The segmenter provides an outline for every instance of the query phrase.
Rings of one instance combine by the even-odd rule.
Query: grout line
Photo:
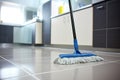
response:
[[[119,57],[111,54],[113,53],[116,54],[120,54],[120,53],[116,52],[107,52],[99,51],[86,50],[81,50],[82,53],[82,51],[85,52],[83,51],[87,52],[88,51],[88,52],[92,52],[98,55],[104,55],[116,57]],[[47,49],[53,49],[57,50],[55,49],[60,50],[75,50],[73,49],[67,49],[61,48],[57,48],[45,47],[47,48],[42,47],[42,48]],[[99,54],[95,52],[101,52],[105,54]],[[108,53],[110,54],[107,54]]]
[[[115,60],[117,61],[110,61],[98,64],[92,65],[87,66],[89,65],[87,65],[80,67],[79,66],[74,68],[61,70],[51,71],[39,73],[35,73],[34,75],[32,73],[30,73],[27,71],[21,68],[19,69],[22,69],[24,71],[37,80],[41,80],[39,79],[35,76],[36,75],[44,74],[51,73],[59,72],[72,70],[79,69],[86,67],[90,67],[99,65],[111,63],[115,62],[120,61],[120,60]],[[5,59],[5,58],[0,56],[1,58],[7,61],[16,66],[18,65],[15,64],[9,60]]]
[[[111,52],[99,51],[93,51],[95,52],[99,52],[106,53],[113,54],[111,53],[118,54],[120,55],[120,53],[116,52]]]
[[[114,57],[118,57],[119,59],[119,56],[108,55],[104,54],[96,54],[99,56],[105,56]]]
[[[29,77],[27,75],[25,76],[17,76],[13,77],[3,78],[3,80],[6,79],[4,80],[8,79],[15,78],[20,78]],[[0,78],[0,80],[1,80],[1,79]]]
[[[110,53],[106,54],[108,53],[104,53],[100,54],[96,53],[98,55],[103,56],[107,56],[116,57],[120,57],[120,56],[114,55],[113,55]],[[118,54],[120,54],[119,52]],[[116,54],[116,53],[115,52],[115,54]]]
[[[120,61],[120,60],[116,60],[114,61],[107,61],[106,63],[106,61],[102,63],[91,65],[93,64],[87,65],[82,65],[82,67],[78,67],[80,66],[78,63],[78,66],[73,68],[61,70],[51,71],[39,73],[35,73],[35,74],[29,72],[20,67],[19,68],[24,71],[37,80],[41,80],[39,79],[34,75],[36,75],[43,74],[56,72],[60,72],[65,71],[78,69],[86,67],[90,67],[99,65],[111,63],[115,62]],[[1,56],[0,55],[1,58],[16,66],[18,66],[16,64],[9,60]]]
[[[37,80],[41,80],[40,79],[29,72],[22,68],[17,65],[11,61],[1,56],[0,57],[1,58],[12,64],[20,69],[25,72],[30,76],[31,76]]]
[[[66,71],[72,70],[79,69],[86,67],[92,67],[104,64],[112,63],[120,61],[120,60],[115,60],[117,61],[110,61],[106,62],[106,61],[103,63],[96,64],[92,65],[93,64],[87,65],[82,66],[84,65],[80,66],[82,67],[78,66],[73,68],[61,70],[50,71],[46,72],[39,73],[35,73],[35,75],[37,75],[49,73],[61,72]],[[74,64],[73,63],[73,65],[74,65]],[[76,63],[76,65],[77,65],[77,64]],[[78,63],[78,65],[79,65],[79,64]]]
[[[75,49],[65,48],[61,48],[57,47],[59,48],[51,47],[41,47],[39,48],[47,49],[60,50],[73,50]],[[106,51],[109,53],[111,53],[120,54],[119,52],[112,52]],[[90,51],[95,52],[95,50],[80,50],[83,51]],[[105,51],[97,51],[100,52],[107,52]]]
[[[45,74],[50,73],[60,72],[72,70],[79,69],[86,67],[92,67],[100,65],[105,64],[116,62],[120,61],[120,60],[115,60],[117,61],[112,61],[101,63],[93,65],[92,64],[79,67],[80,66],[78,66],[74,68],[67,69],[61,70],[51,71],[39,73],[35,73],[35,75]]]
[[[105,56],[103,55],[115,57],[120,57],[120,55],[118,54],[114,55],[109,53],[94,53],[98,55],[102,55]]]

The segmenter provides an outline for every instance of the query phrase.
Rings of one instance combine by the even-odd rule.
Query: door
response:
[[[0,25],[0,43],[13,43],[13,27],[11,26],[4,26]]]
[[[93,47],[102,47],[106,48],[106,28],[107,24],[106,17],[107,16],[106,13],[106,2],[102,2],[102,3],[95,4],[93,7]]]
[[[108,16],[107,23],[108,23],[107,30],[107,48],[120,48],[120,0],[111,0],[107,2],[107,9],[108,13],[107,11]]]
[[[51,38],[51,1],[46,2],[43,6],[43,44],[45,45],[49,45],[51,41],[50,42]]]
[[[93,6],[93,13],[94,17],[93,15],[93,20],[94,24],[93,22],[94,29],[101,29],[106,28],[106,3],[104,2],[97,4]]]
[[[112,1],[108,1],[107,4],[107,10],[108,12],[107,11],[108,17],[108,28],[113,28],[120,27],[120,0],[110,0]]]
[[[107,36],[107,47],[110,48],[119,48],[120,50],[120,28],[118,29],[108,29],[107,33],[108,31]]]
[[[93,37],[94,35],[93,40],[93,47],[99,47],[106,48],[106,30],[96,30],[94,31],[93,32]]]

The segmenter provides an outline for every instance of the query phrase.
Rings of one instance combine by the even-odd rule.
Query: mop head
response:
[[[83,53],[81,54],[60,54],[58,58],[55,59],[54,63],[57,64],[68,65],[75,64],[84,63],[95,62],[99,62],[105,60],[103,58],[98,56],[94,54],[89,53],[91,54],[87,53],[84,54],[85,53]]]

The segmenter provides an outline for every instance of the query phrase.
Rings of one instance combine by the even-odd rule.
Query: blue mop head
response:
[[[60,54],[58,58],[55,59],[54,63],[57,64],[67,64],[65,65],[70,64],[75,64],[82,63],[93,62],[97,62],[105,60],[103,58],[96,55],[91,52],[85,52],[81,53],[78,49],[78,45],[77,40],[74,40],[74,44],[75,52],[71,54]]]
[[[79,55],[79,53],[67,54],[60,54],[58,58],[55,59],[54,63],[57,64],[61,64],[65,65],[76,64],[82,63],[95,62],[103,61],[104,59],[103,58],[91,53],[85,52],[84,53],[80,53]]]
[[[101,61],[104,59],[100,57],[95,55],[96,54],[88,53],[80,53],[78,48],[78,44],[76,36],[75,26],[74,23],[74,19],[72,11],[71,0],[68,0],[69,4],[70,12],[72,27],[74,41],[74,45],[75,51],[73,54],[61,54],[60,53],[59,58],[58,58],[53,62],[56,64],[75,64],[79,63],[92,62]]]
[[[81,57],[85,57],[96,56],[95,54],[89,53],[83,53],[81,54],[76,53],[72,54],[60,54],[59,57],[62,58],[70,58]]]

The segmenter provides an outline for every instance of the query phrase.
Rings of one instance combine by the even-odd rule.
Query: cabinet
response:
[[[63,6],[63,14],[69,12],[69,9],[68,0],[51,0],[52,4],[51,6],[52,8],[52,12],[51,12],[53,17],[54,16],[60,15],[59,12],[59,7],[62,6]],[[92,0],[71,0],[72,6],[73,11],[77,10],[81,8],[92,4]]]
[[[42,12],[43,16],[42,14],[43,18],[43,27],[42,31],[43,37],[42,36],[43,40],[44,41],[42,41],[44,45],[50,45],[51,40],[50,42],[51,38],[51,0],[47,2],[43,5]]]
[[[105,48],[106,46],[106,30],[94,30],[93,33],[93,46],[96,47],[101,47]]]
[[[107,27],[110,28],[114,28],[119,27],[120,29],[120,0],[111,0],[107,2],[107,14],[108,20],[107,18],[108,22],[107,25],[108,23]]]
[[[29,24],[27,25],[26,25],[22,27],[21,26],[20,32],[21,30],[20,37],[20,42],[24,44],[32,44],[32,36],[33,32],[32,34],[34,28],[34,24]]]
[[[4,25],[0,25],[0,43],[13,43],[13,26]]]
[[[75,24],[76,32],[77,37],[79,45],[83,45],[92,46],[93,34],[92,35],[93,29],[92,30],[93,26],[93,21],[91,20],[93,20],[92,16],[93,18],[92,14],[93,16],[93,9],[94,8],[90,7],[82,10],[76,11],[73,13],[74,15]],[[72,45],[73,43],[73,37],[71,23],[70,18],[70,14],[65,14],[54,18],[52,18],[51,29],[51,44],[57,44]]]
[[[116,29],[108,29],[107,32],[107,47],[110,48],[120,48],[120,28]]]
[[[107,2],[107,12],[108,10],[107,15],[108,19],[107,20],[107,25],[108,23],[107,28],[107,47],[110,48],[120,48],[120,7],[119,9],[120,4],[120,0],[111,0]]]
[[[34,39],[34,43],[37,44],[43,44],[42,41],[42,23],[40,22],[39,24],[39,22],[35,24],[35,31],[33,36],[34,36],[36,37],[32,39]]]
[[[106,3],[104,2],[102,3],[101,3],[94,5],[93,10],[93,15],[94,15],[93,19],[94,25],[93,23],[94,28],[93,26],[94,31],[96,29],[105,29],[106,27]]]
[[[76,31],[79,45],[92,46],[93,42],[93,7],[88,7],[88,8],[74,12],[75,24]]]
[[[93,18],[93,46],[96,47],[111,48],[120,48],[120,34],[119,36],[120,32],[120,10],[119,6],[120,4],[120,0],[108,0],[110,1],[105,1],[94,5],[93,14],[94,15]]]
[[[32,45],[36,44],[34,45],[38,44],[42,44],[42,23],[38,22],[34,22],[36,23],[31,23],[26,25],[22,27],[14,27],[14,43],[28,44],[34,44]]]
[[[93,16],[94,14],[93,19],[93,47],[101,47],[105,48],[106,46],[106,24],[107,26],[106,21],[106,3],[105,2],[101,2],[103,3],[95,4],[93,7]]]
[[[70,17],[69,14],[65,14],[67,15],[63,15],[55,18],[52,18],[51,23],[51,44],[72,44],[73,43],[72,34],[72,30],[70,21]]]

